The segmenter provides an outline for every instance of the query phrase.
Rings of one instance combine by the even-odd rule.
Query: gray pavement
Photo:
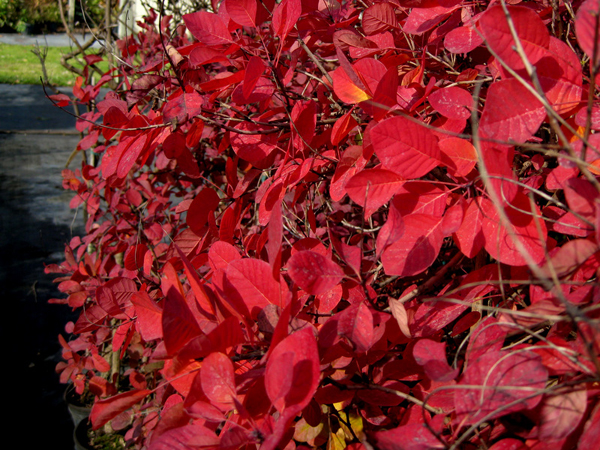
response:
[[[64,325],[75,318],[68,307],[48,304],[49,299],[63,297],[52,281],[55,276],[44,274],[44,265],[64,261],[64,245],[74,236],[82,233],[81,211],[77,216],[68,206],[72,195],[62,189],[61,171],[80,138],[74,127],[75,118],[53,106],[45,96],[40,85],[0,85],[0,292],[5,320],[0,323],[0,341],[5,343],[3,360],[10,369],[7,374],[14,400],[9,400],[11,413],[4,427],[19,437],[19,448],[35,449],[52,448],[67,450],[73,447],[72,432],[73,426],[62,398],[65,386],[60,384],[54,367],[61,360],[58,333],[64,334]],[[75,169],[81,166],[81,156],[77,156],[69,168]],[[31,424],[35,424],[35,433],[31,432]]]
[[[52,281],[55,276],[44,274],[44,265],[63,262],[64,258],[64,246],[73,236],[84,234],[81,210],[78,215],[68,207],[73,194],[63,190],[61,172],[80,137],[75,128],[75,117],[54,106],[40,85],[14,85],[0,84],[0,297],[3,302],[5,320],[0,323],[0,340],[6,344],[3,359],[10,367],[9,375],[11,390],[16,394],[10,402],[11,414],[4,427],[20,438],[20,448],[54,448],[66,450],[73,447],[73,425],[62,397],[65,386],[60,384],[54,367],[61,360],[58,333],[65,335],[64,328],[67,322],[76,318],[69,307],[49,304],[48,299],[64,297]],[[0,43],[10,44],[70,47],[72,43],[66,34],[29,36],[18,34],[0,34]],[[77,155],[69,167],[74,170],[81,166],[81,156]],[[71,88],[58,88],[62,92],[71,96]],[[79,35],[80,43],[91,37]],[[35,424],[36,433],[31,433],[31,424]]]
[[[72,116],[56,107],[52,103],[46,96],[41,85],[16,85],[0,84],[0,133],[14,132],[34,134],[78,134],[74,128],[76,119]],[[72,96],[72,88],[58,88],[61,92]],[[47,89],[48,96],[54,94],[51,89]],[[69,107],[66,111],[73,112],[73,108]]]
[[[40,46],[57,47],[70,47],[74,45],[69,36],[65,33],[57,33],[41,35],[28,35],[16,33],[2,33],[0,36],[0,43],[15,45],[35,45],[36,41]],[[75,33],[74,36],[81,45],[93,37],[93,35],[89,33],[84,34],[80,33]],[[97,48],[101,47],[101,42],[95,42],[92,47]]]

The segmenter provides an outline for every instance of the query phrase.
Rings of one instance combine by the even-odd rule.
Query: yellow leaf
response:
[[[346,448],[345,431],[341,428],[335,433],[330,433],[329,439],[327,445],[327,450],[343,450]]]

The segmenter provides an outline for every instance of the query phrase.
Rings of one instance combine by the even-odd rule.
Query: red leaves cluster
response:
[[[559,2],[553,10],[545,2],[475,3],[456,0],[349,2],[227,0],[213,5],[217,12],[201,11],[186,15],[171,34],[166,16],[155,31],[156,13],[145,19],[143,32],[119,42],[124,64],[95,83],[80,78],[72,94],[90,109],[77,124],[85,134],[78,149],[100,155],[100,162],[64,172],[64,187],[76,193],[71,206],[87,208],[86,234],[67,245],[65,263],[47,269],[58,274],[65,303],[82,313],[67,329],[75,338],[65,342],[61,378],[97,396],[91,419],[96,429],[110,422],[136,448],[337,448],[372,449],[492,448],[496,449],[595,448],[600,421],[598,396],[600,335],[598,322],[599,220],[597,72],[598,0],[579,1],[576,12]],[[114,76],[122,86],[94,104],[99,88]]]

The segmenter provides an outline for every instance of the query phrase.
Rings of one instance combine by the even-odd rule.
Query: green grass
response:
[[[40,85],[41,81],[42,71],[40,62],[37,56],[32,53],[33,45],[12,45],[0,43],[0,83],[15,84],[33,84]],[[72,86],[77,76],[62,66],[60,62],[61,56],[72,51],[67,47],[49,47],[46,59],[46,69],[51,84],[58,86]],[[83,67],[82,63],[78,64],[71,59],[71,64],[79,67]],[[107,70],[107,64],[101,63],[100,65],[102,69]]]

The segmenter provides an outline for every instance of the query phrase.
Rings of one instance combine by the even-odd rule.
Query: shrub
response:
[[[200,11],[183,16],[184,25],[153,13],[142,22],[143,31],[118,42],[122,65],[93,85],[84,73],[73,87],[73,100],[90,108],[76,123],[84,135],[77,149],[88,154],[79,169],[63,171],[65,188],[75,191],[72,206],[87,211],[86,235],[68,243],[65,263],[50,267],[67,299],[54,300],[82,312],[67,328],[73,339],[62,339],[65,361],[58,366],[62,379],[97,394],[91,417],[94,429],[111,424],[135,448],[348,448],[357,449],[594,448],[600,417],[597,388],[600,372],[598,204],[600,196],[597,134],[598,0],[550,9],[541,1],[515,6],[457,1],[327,2],[224,0],[214,13]],[[99,88],[115,78],[121,85],[99,101]],[[59,107],[72,100],[66,95],[51,96]]]
[[[14,31],[22,32],[25,28],[25,24],[30,24],[37,27],[37,32],[46,32],[51,25],[59,26],[62,23],[60,15],[60,11],[56,0],[0,0],[0,27],[11,29]],[[104,15],[104,3],[99,0],[87,0],[83,2],[76,1],[75,19],[78,24],[83,25],[87,22],[91,25],[97,23],[101,23]],[[63,6],[66,15],[67,7],[67,2],[63,0]],[[81,7],[83,3],[86,16],[85,19]]]

